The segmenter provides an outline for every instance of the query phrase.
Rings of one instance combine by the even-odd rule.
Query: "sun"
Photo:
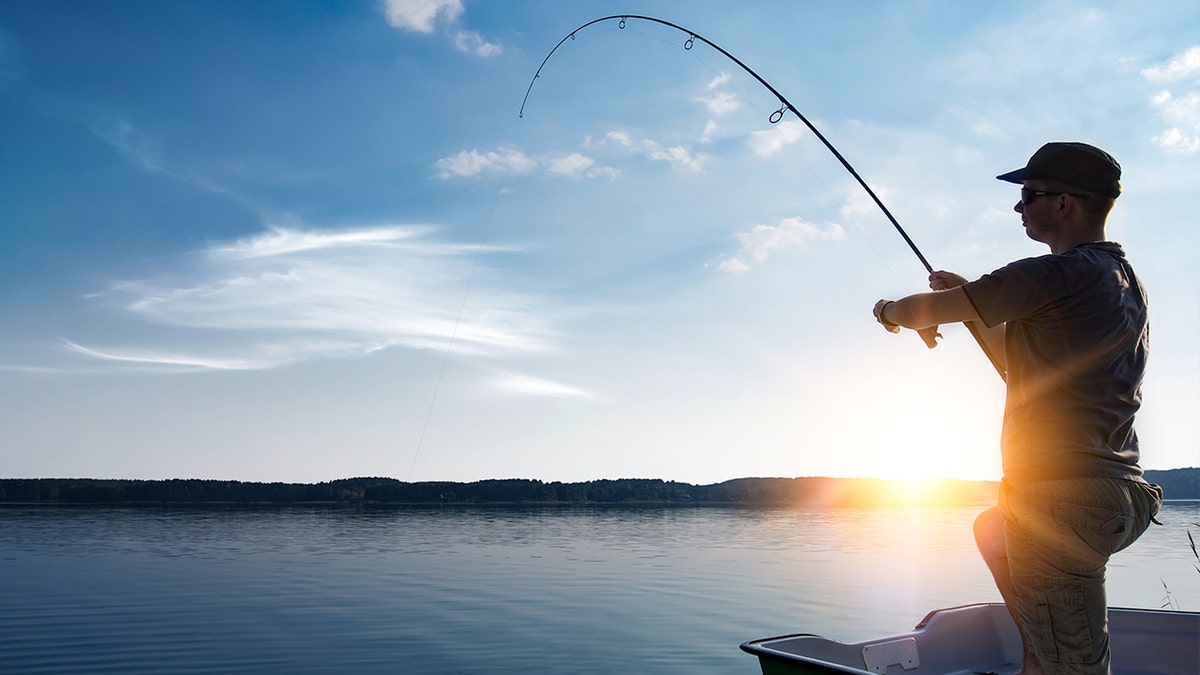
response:
[[[846,442],[843,446],[847,473],[899,482],[904,485],[903,494],[915,496],[928,493],[938,485],[934,478],[953,478],[973,480],[997,480],[1001,474],[999,443],[1004,393],[1003,386],[989,381],[955,382],[956,371],[972,367],[980,371],[975,353],[961,355],[948,350],[946,361],[929,359],[916,364],[900,362],[889,376],[902,386],[871,389],[866,382],[851,381],[846,384],[860,393],[847,401],[848,407],[836,418]]]
[[[900,478],[890,480],[888,490],[890,501],[898,505],[918,505],[948,501],[953,495],[947,480],[932,478]]]

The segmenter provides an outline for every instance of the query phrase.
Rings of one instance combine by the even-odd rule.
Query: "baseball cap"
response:
[[[1115,198],[1121,194],[1121,167],[1113,157],[1104,151],[1088,144],[1076,142],[1052,142],[1044,145],[1034,153],[1025,167],[997,176],[999,180],[1020,184],[1023,180],[1054,180],[1104,196]]]

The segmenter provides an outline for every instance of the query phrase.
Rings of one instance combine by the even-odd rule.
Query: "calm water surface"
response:
[[[430,508],[353,510],[318,507],[227,509],[0,506],[0,670],[11,672],[746,673],[758,673],[757,660],[737,650],[743,640],[794,632],[811,632],[853,641],[909,630],[929,609],[1000,599],[971,543],[971,522],[982,506],[915,509],[760,509],[709,507]],[[1200,611],[1200,582],[1186,534],[1200,535],[1200,502],[1169,502],[1148,535],[1113,559],[1109,573],[1110,605],[1158,607],[1168,600],[1186,610]]]

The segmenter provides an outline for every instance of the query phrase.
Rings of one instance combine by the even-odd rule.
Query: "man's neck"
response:
[[[1057,254],[1064,253],[1080,245],[1090,243],[1096,243],[1106,241],[1106,237],[1103,227],[1097,230],[1089,228],[1088,230],[1079,232],[1072,235],[1067,234],[1049,243],[1052,253]]]

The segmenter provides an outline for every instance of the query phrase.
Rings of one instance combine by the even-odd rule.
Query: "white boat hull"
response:
[[[843,643],[813,635],[801,634],[755,640],[741,645],[742,650],[758,656],[764,675],[791,674],[980,675],[1011,675],[1019,670],[1021,658],[1020,636],[1003,603],[989,603],[937,610],[926,616],[910,633],[858,643]],[[1200,673],[1200,613],[1137,609],[1109,608],[1109,623],[1112,671],[1114,675],[1180,675]]]

